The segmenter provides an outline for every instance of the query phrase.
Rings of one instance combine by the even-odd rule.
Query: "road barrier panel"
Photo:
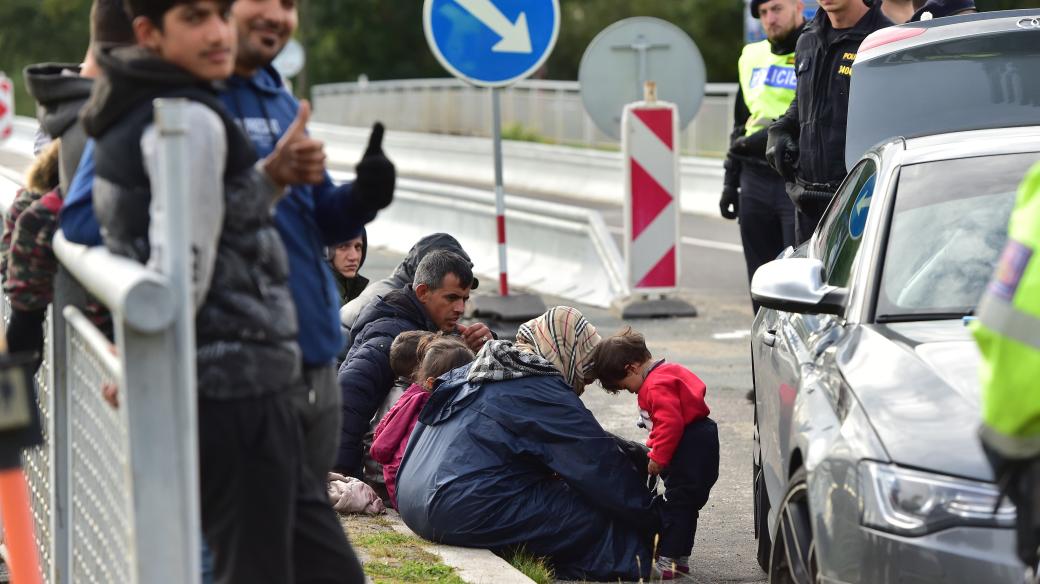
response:
[[[624,252],[626,281],[632,291],[632,296],[617,302],[617,309],[625,316],[672,316],[697,314],[691,305],[684,309],[681,302],[673,298],[681,278],[681,248],[679,236],[679,196],[681,185],[679,156],[676,148],[679,131],[679,111],[675,104],[656,100],[654,83],[648,81],[646,100],[627,105],[623,111],[621,124],[624,172]]]

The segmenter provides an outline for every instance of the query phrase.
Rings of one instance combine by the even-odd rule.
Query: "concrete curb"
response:
[[[532,580],[520,572],[505,560],[486,549],[456,547],[437,544],[423,540],[425,544],[422,549],[441,558],[443,563],[455,569],[457,575],[468,584],[534,584]],[[388,513],[385,517],[391,522],[394,530],[402,534],[422,539],[409,529],[396,513]]]

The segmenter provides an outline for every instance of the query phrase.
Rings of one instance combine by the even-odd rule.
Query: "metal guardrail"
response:
[[[152,583],[191,583],[199,580],[199,521],[194,382],[193,313],[187,283],[187,249],[178,254],[172,244],[168,255],[182,264],[179,268],[167,265],[163,275],[100,248],[89,249],[67,242],[59,231],[53,247],[60,264],[52,306],[48,310],[44,362],[38,377],[38,397],[45,430],[45,444],[24,455],[45,582]],[[176,123],[177,103],[159,119],[164,180],[152,195],[165,198],[166,217],[180,215],[185,197],[171,175],[185,176],[183,128]],[[89,293],[111,310],[115,345],[84,315]],[[6,212],[20,183],[9,172],[0,172],[0,211]],[[101,396],[102,383],[118,384],[120,406],[114,409]]]
[[[509,212],[506,217],[509,236],[508,260],[511,282],[521,287],[601,307],[608,307],[617,299],[629,295],[629,290],[621,271],[623,264],[616,244],[598,212],[588,209],[506,195],[506,202]],[[414,242],[434,231],[445,230],[454,235],[471,256],[476,273],[493,281],[498,278],[498,266],[495,198],[491,191],[403,179],[398,181],[394,202],[367,229],[370,246],[387,248],[405,254]],[[353,177],[344,173],[332,173],[336,180],[346,180]]]
[[[489,137],[492,130],[491,126],[489,90],[472,86],[456,79],[410,79],[387,81],[335,83],[313,86],[312,91],[316,121],[341,125],[366,127],[378,120],[399,131]],[[618,142],[599,131],[584,110],[578,81],[526,80],[502,90],[502,122],[510,137],[525,136],[529,139],[548,141],[556,144],[618,149]],[[690,155],[722,157],[728,149],[737,84],[707,84],[704,101],[695,119],[679,138],[682,151]]]

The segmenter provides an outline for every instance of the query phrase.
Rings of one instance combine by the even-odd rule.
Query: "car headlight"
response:
[[[953,526],[992,526],[1009,527],[1014,525],[1015,509],[1006,499],[994,513],[1000,494],[994,484],[938,475],[871,461],[863,461],[859,464],[862,499],[862,523],[866,526],[904,535],[916,536]]]

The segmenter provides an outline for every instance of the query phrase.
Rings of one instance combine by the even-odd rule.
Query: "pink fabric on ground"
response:
[[[432,395],[422,387],[413,383],[384,417],[376,428],[370,453],[372,458],[383,465],[383,473],[389,499],[394,508],[397,509],[396,490],[396,479],[409,439],[423,407]]]

